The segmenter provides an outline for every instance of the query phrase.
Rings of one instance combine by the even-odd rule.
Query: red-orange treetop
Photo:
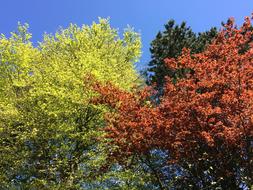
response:
[[[112,139],[112,143],[118,146],[118,151],[112,155],[120,159],[124,156],[122,155],[143,154],[149,150],[156,149],[160,149],[168,151],[172,160],[178,162],[182,160],[193,163],[197,160],[207,159],[216,160],[220,167],[231,167],[228,172],[233,170],[230,161],[233,160],[253,171],[252,165],[253,153],[252,149],[253,135],[253,46],[252,41],[253,37],[252,26],[250,22],[250,18],[247,17],[242,27],[237,29],[232,18],[219,33],[216,39],[208,46],[204,52],[192,55],[188,49],[185,49],[180,57],[176,59],[165,59],[166,64],[177,71],[184,69],[184,77],[174,82],[169,77],[164,88],[164,93],[158,106],[146,100],[148,96],[143,96],[147,91],[135,95],[118,90],[110,85],[104,86],[97,86],[96,90],[101,94],[100,103],[106,103],[115,108],[116,112],[111,113],[107,120],[108,126],[106,129],[108,133],[108,137]],[[223,168],[226,173],[227,168]]]

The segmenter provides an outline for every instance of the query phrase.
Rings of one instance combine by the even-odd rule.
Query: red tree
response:
[[[111,153],[113,158],[120,160],[133,154],[146,154],[149,150],[157,149],[168,151],[170,156],[168,164],[177,163],[187,172],[181,179],[187,180],[193,188],[202,188],[211,189],[218,187],[225,189],[236,189],[243,186],[250,188],[253,183],[253,49],[252,38],[253,34],[250,20],[247,16],[242,27],[236,28],[232,18],[219,33],[216,39],[201,53],[192,55],[187,48],[178,59],[165,59],[168,66],[178,72],[183,72],[184,78],[174,82],[168,77],[164,90],[164,94],[159,104],[152,103],[149,90],[144,90],[137,93],[124,92],[110,85],[95,85],[94,88],[102,95],[96,100],[111,106],[112,111],[107,117],[108,126],[106,129],[108,133],[107,137],[112,139],[112,143],[119,147],[116,152]]]

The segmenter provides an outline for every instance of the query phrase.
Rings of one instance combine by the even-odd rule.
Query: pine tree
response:
[[[196,34],[192,30],[190,27],[187,27],[186,22],[183,22],[179,25],[175,24],[175,20],[169,20],[167,24],[165,24],[165,30],[161,32],[160,30],[151,44],[150,50],[151,54],[151,60],[149,63],[147,71],[147,75],[150,75],[147,80],[148,84],[156,83],[158,90],[160,91],[162,90],[166,75],[167,76],[172,76],[176,77],[176,73],[171,69],[167,67],[164,61],[165,58],[175,58],[181,55],[183,47],[191,49],[191,53],[197,53],[201,52],[205,49],[206,45],[210,43],[217,34],[217,30],[213,27],[208,31]]]

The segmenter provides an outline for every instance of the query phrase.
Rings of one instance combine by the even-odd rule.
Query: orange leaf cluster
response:
[[[209,158],[215,158],[220,159],[223,164],[227,162],[224,158],[224,154],[231,155],[235,154],[240,159],[249,164],[253,171],[252,165],[253,153],[252,149],[253,135],[253,47],[252,40],[253,32],[250,18],[247,17],[242,27],[238,28],[234,25],[232,18],[219,33],[216,39],[208,46],[204,52],[192,55],[188,49],[184,49],[182,55],[176,59],[166,59],[165,61],[168,66],[176,70],[185,69],[188,71],[183,78],[175,82],[168,78],[164,88],[164,93],[158,105],[152,102],[152,97],[148,102],[148,89],[138,93],[131,93],[122,91],[110,85],[96,85],[95,90],[100,93],[99,103],[103,103],[111,106],[114,110],[107,117],[108,125],[106,129],[108,133],[107,137],[111,139],[113,144],[118,145],[118,151],[114,152],[113,156],[120,158],[133,154],[145,154],[145,152],[154,149],[167,150],[174,161],[186,160],[190,161],[203,159],[207,154]]]

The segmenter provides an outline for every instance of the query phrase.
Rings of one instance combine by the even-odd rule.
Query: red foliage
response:
[[[191,55],[189,50],[185,49],[181,57],[177,59],[166,59],[165,62],[171,67],[176,69],[187,68],[189,71],[183,79],[174,84],[170,82],[166,82],[165,93],[162,102],[159,106],[160,113],[164,116],[165,125],[169,135],[173,130],[173,136],[167,146],[174,153],[176,158],[184,156],[194,158],[200,155],[194,154],[199,152],[198,148],[203,143],[210,147],[221,146],[241,148],[245,146],[244,137],[252,139],[253,133],[252,121],[253,117],[253,52],[252,43],[249,43],[253,35],[249,18],[246,18],[243,26],[239,29],[235,28],[232,20],[227,24],[225,29],[221,31],[216,39],[207,48],[204,52],[195,55]]]
[[[164,88],[164,93],[159,104],[156,105],[147,101],[147,90],[136,94],[124,92],[115,88],[110,85],[102,86],[97,85],[96,90],[101,94],[100,103],[105,103],[114,109],[107,118],[108,126],[106,129],[108,133],[108,137],[112,139],[112,143],[116,144],[120,149],[113,155],[119,159],[134,153],[142,154],[149,150],[159,148],[157,149],[168,150],[173,161],[179,162],[183,160],[194,163],[202,159],[215,159],[219,164],[227,175],[231,170],[227,169],[230,157],[241,165],[245,165],[249,170],[253,171],[253,153],[252,149],[253,135],[253,48],[252,39],[253,33],[251,27],[250,19],[247,17],[242,27],[237,30],[232,19],[225,25],[224,29],[220,31],[218,37],[208,46],[204,52],[192,55],[188,49],[185,49],[180,57],[176,59],[166,59],[165,61],[170,68],[174,68],[175,70],[186,69],[185,77],[173,83],[169,77]]]
[[[119,150],[112,153],[115,157],[122,158],[130,155],[134,152],[144,152],[150,150],[150,146],[155,144],[158,142],[153,138],[155,138],[154,131],[162,120],[158,112],[158,108],[154,108],[150,102],[146,100],[151,94],[151,90],[152,89],[148,88],[137,93],[133,93],[127,92],[120,90],[113,86],[109,84],[105,85],[101,85],[97,82],[94,86],[94,89],[101,95],[93,101],[98,104],[105,104],[110,106],[111,112],[105,115],[108,125],[105,130],[108,132],[106,137],[112,139],[112,143],[118,146]]]

